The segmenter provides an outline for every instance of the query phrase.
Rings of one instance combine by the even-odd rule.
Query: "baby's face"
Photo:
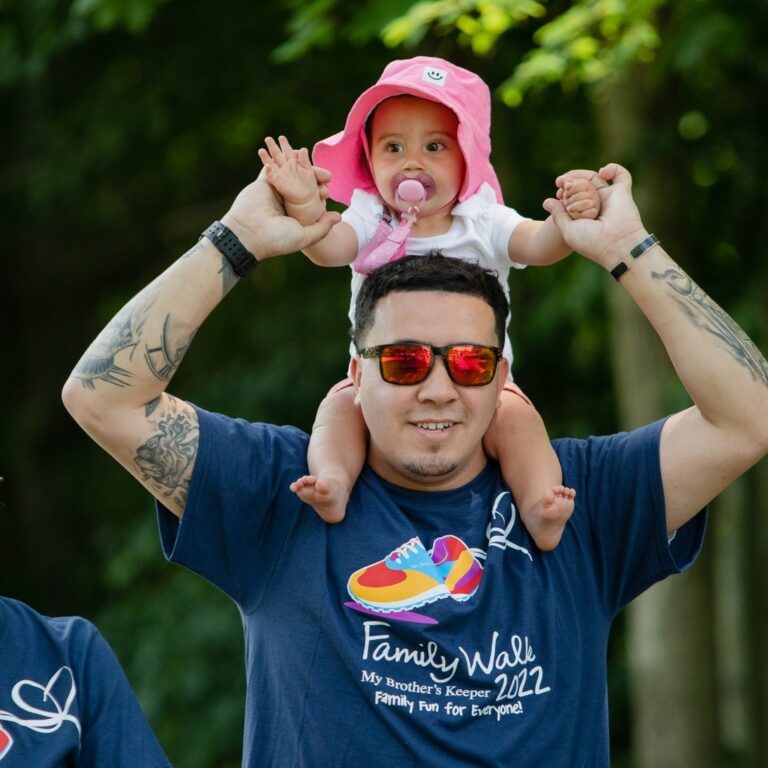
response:
[[[407,203],[397,199],[396,191],[400,182],[406,178],[417,178],[426,189],[426,198],[419,207],[421,216],[439,212],[444,215],[450,215],[450,203],[456,199],[464,178],[466,164],[457,139],[458,118],[453,111],[441,104],[411,96],[398,96],[384,101],[376,109],[372,118],[370,149],[373,177],[380,195],[390,208],[401,211],[408,208]]]

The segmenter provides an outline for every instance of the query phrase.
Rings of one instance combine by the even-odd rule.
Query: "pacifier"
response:
[[[412,178],[407,178],[399,183],[396,190],[396,194],[397,198],[413,206],[417,206],[426,199],[427,191],[423,184],[418,179]]]

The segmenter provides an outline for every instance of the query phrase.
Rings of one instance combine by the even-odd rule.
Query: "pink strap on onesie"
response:
[[[419,209],[417,204],[422,202],[426,196],[426,191],[423,185],[416,179],[406,179],[399,184],[396,191],[396,199],[410,204],[397,226],[392,227],[389,221],[381,220],[371,239],[358,253],[353,265],[356,272],[367,275],[375,269],[385,264],[402,258],[406,253],[406,242],[417,217]]]

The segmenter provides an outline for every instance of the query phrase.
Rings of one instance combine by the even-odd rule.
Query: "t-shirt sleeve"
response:
[[[158,504],[158,515],[162,547],[167,558],[200,574],[231,597],[246,613],[259,596],[277,564],[282,545],[298,517],[308,514],[309,509],[289,489],[290,482],[306,473],[307,435],[294,428],[251,423],[198,409],[200,432],[199,448],[182,521]]]
[[[506,259],[511,266],[517,269],[524,269],[526,265],[509,260],[509,241],[513,232],[518,225],[526,219],[515,210],[500,204],[495,203],[489,206],[489,217],[491,240],[494,253],[500,258]]]
[[[342,221],[351,226],[357,238],[359,250],[369,241],[378,225],[382,207],[377,197],[361,190],[354,190],[351,200],[350,206],[342,212]]]
[[[577,505],[572,519],[579,542],[593,562],[595,577],[607,615],[611,616],[654,583],[672,574],[684,571],[694,562],[702,545],[706,521],[705,509],[669,538],[666,529],[666,515],[659,455],[659,443],[663,420],[629,432],[581,441],[565,441],[561,455],[565,484],[577,488]]]
[[[116,656],[99,632],[90,623],[82,622],[87,628],[81,643],[81,662],[77,671],[78,694],[81,698],[81,747],[78,768],[170,768],[170,763],[152,731]]]

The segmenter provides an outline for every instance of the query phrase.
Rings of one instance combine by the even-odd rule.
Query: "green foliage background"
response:
[[[630,72],[641,88],[655,95],[627,162],[635,172],[652,162],[668,169],[664,185],[652,190],[684,236],[677,258],[766,349],[766,141],[768,56],[761,31],[768,28],[768,5],[744,0],[521,2],[334,0],[230,0],[217,5],[195,0],[0,0],[0,206],[3,327],[0,468],[0,533],[1,591],[50,614],[82,614],[96,621],[116,650],[173,762],[190,768],[239,766],[243,691],[241,624],[234,606],[202,580],[162,562],[150,500],[128,475],[83,435],[60,406],[59,389],[87,343],[129,297],[188,248],[260,167],[256,152],[265,135],[287,134],[296,145],[307,145],[340,129],[353,98],[376,79],[387,60],[423,53],[443,56],[478,72],[494,89],[493,157],[509,205],[536,218],[557,174],[572,167],[596,167],[610,160],[601,148],[599,117],[608,84]],[[267,264],[237,288],[199,333],[173,384],[174,393],[212,410],[309,428],[317,402],[346,367],[348,272],[315,267],[296,254]],[[513,276],[513,332],[518,379],[539,406],[553,436],[599,433],[617,428],[604,297],[608,277],[576,257],[553,267]],[[611,654],[615,765],[629,764],[626,689],[620,625]],[[678,389],[670,385],[670,407],[686,403]]]

